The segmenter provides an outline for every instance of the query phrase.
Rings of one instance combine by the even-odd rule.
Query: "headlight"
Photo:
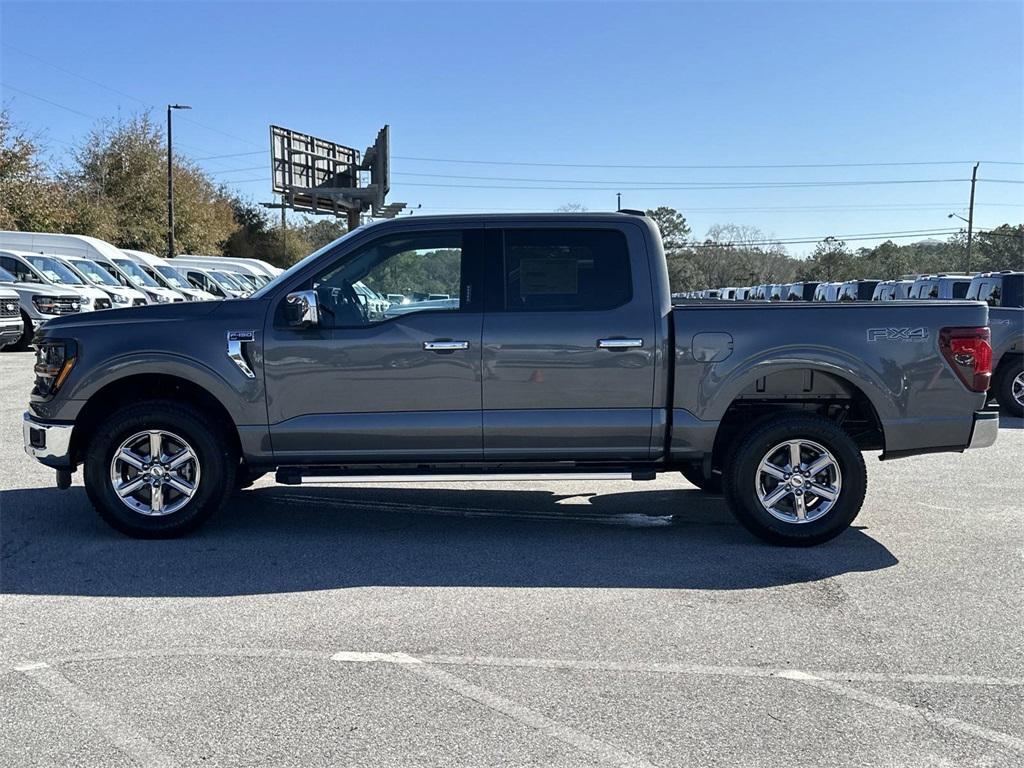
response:
[[[39,295],[32,295],[32,302],[36,309],[43,314],[58,314],[60,311],[60,306],[57,300],[52,297]]]
[[[111,293],[111,298],[115,304],[126,304],[130,303],[130,299],[122,294],[115,293]]]
[[[158,303],[166,303],[170,300],[166,296],[160,293],[154,292],[147,292],[147,295],[153,300]]]
[[[36,376],[32,394],[44,398],[49,398],[55,395],[66,379],[77,360],[77,344],[70,340],[48,340],[37,344],[36,361],[34,369]]]
[[[83,296],[80,300],[81,305],[87,306],[91,304],[92,302],[92,297],[88,296]]]

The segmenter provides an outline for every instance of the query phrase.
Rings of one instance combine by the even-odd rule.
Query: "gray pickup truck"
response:
[[[1008,413],[1018,417],[1024,417],[1024,271],[1007,271],[982,273],[973,278],[966,294],[966,299],[985,301],[989,306],[989,321],[993,354],[993,371],[990,394]]]
[[[825,541],[851,525],[866,495],[865,451],[881,451],[882,459],[992,445],[997,435],[997,413],[985,410],[991,359],[987,305],[981,302],[791,303],[672,302],[662,242],[654,222],[638,212],[617,213],[412,217],[363,226],[301,261],[246,299],[145,307],[50,320],[37,333],[36,383],[23,421],[26,452],[57,470],[57,485],[65,488],[80,464],[89,498],[107,523],[132,536],[165,537],[187,532],[224,505],[235,490],[274,470],[281,484],[322,483],[338,477],[408,475],[465,476],[622,472],[642,481],[675,470],[706,491],[721,489],[740,523],[769,542],[805,545]],[[371,312],[359,283],[379,296],[402,295],[402,312]]]

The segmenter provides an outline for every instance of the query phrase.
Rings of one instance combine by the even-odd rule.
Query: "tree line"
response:
[[[120,247],[166,254],[166,139],[161,127],[146,113],[100,124],[73,147],[68,160],[55,169],[45,162],[45,143],[16,126],[7,109],[0,109],[0,229],[73,233],[99,237]],[[754,227],[735,224],[715,224],[702,239],[694,237],[683,213],[666,205],[647,211],[662,233],[673,291],[806,280],[891,279],[905,274],[963,270],[966,266],[966,238],[963,231],[943,242],[931,240],[901,246],[890,240],[874,247],[853,249],[837,238],[824,238],[804,260],[788,254],[783,244]],[[175,190],[175,241],[178,252],[260,258],[285,267],[346,232],[344,224],[336,219],[303,217],[283,228],[265,208],[220,184],[186,156],[175,153],[172,172]],[[1005,224],[992,231],[974,233],[970,268],[974,270],[1024,269],[1024,224]],[[586,208],[573,202],[558,210],[582,211]]]
[[[100,124],[72,148],[67,161],[53,169],[45,160],[45,143],[16,125],[7,109],[0,109],[0,229],[70,233],[94,236],[121,247],[166,255],[167,213],[166,203],[167,154],[165,133],[146,113],[122,120]],[[303,218],[283,230],[265,208],[232,192],[226,185],[218,184],[194,162],[175,151],[172,168],[175,206],[175,238],[176,252],[261,258],[279,266],[287,266],[346,232],[344,225],[336,220]]]
[[[807,258],[796,258],[787,254],[785,247],[754,227],[729,224],[712,226],[702,240],[694,239],[683,214],[673,208],[660,207],[646,211],[660,228],[665,248],[673,291],[804,281],[841,281],[866,278],[894,279],[913,274],[966,271],[967,235],[963,230],[944,241],[931,239],[901,245],[889,240],[875,246],[854,249],[835,237],[823,238]],[[1024,270],[1024,224],[1003,224],[993,230],[974,232],[969,271]]]

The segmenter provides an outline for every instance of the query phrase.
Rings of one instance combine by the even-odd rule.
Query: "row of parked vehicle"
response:
[[[727,287],[674,294],[674,298],[691,299],[715,299],[731,301],[810,301],[831,302],[888,301],[912,299],[971,299],[987,301],[992,304],[993,294],[998,307],[1002,278],[987,281],[989,287],[985,295],[978,295],[981,284],[977,279],[994,275],[1017,275],[1024,274],[1007,271],[999,273],[953,274],[946,273],[909,276],[896,280],[862,279],[838,282],[801,282],[782,284],[766,284],[744,287]],[[972,282],[976,289],[971,296]]]
[[[676,299],[706,299],[726,301],[806,302],[883,302],[909,300],[965,300],[986,302],[989,306],[989,321],[993,353],[991,394],[1005,410],[1019,417],[1024,416],[1024,271],[1005,271],[996,272],[922,275],[895,280],[857,280],[842,282],[804,282],[712,289],[672,295]]]
[[[0,232],[0,348],[26,349],[37,327],[50,318],[80,312],[107,310],[142,305],[245,297],[272,280],[281,270],[261,260],[184,254],[170,261],[145,252],[117,248],[109,243],[92,237],[52,233]]]

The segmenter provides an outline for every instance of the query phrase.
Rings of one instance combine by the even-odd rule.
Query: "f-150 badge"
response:
[[[916,342],[925,341],[930,337],[927,328],[921,327],[915,328],[871,328],[867,329],[867,342]]]

